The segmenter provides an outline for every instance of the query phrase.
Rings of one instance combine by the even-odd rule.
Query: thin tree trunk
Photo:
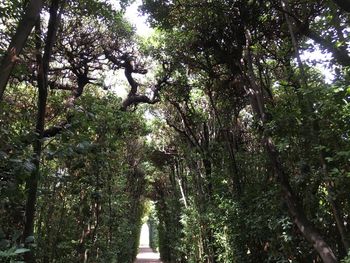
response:
[[[53,0],[50,9],[50,16],[47,37],[44,52],[44,56],[41,55],[41,39],[40,41],[41,29],[40,21],[39,19],[36,28],[37,34],[36,41],[38,72],[37,78],[39,94],[38,99],[38,108],[36,124],[36,129],[37,137],[33,145],[34,153],[34,161],[35,169],[26,182],[27,198],[25,216],[26,219],[23,234],[23,240],[28,242],[28,237],[34,236],[34,227],[35,211],[37,195],[38,181],[40,173],[40,162],[42,150],[42,141],[45,124],[45,120],[47,99],[47,80],[49,68],[49,63],[56,34],[58,22],[60,17],[58,13],[59,5],[60,0]],[[25,254],[25,262],[36,262],[32,251]]]
[[[111,187],[112,183],[111,178],[111,172],[112,171],[108,170],[108,174],[107,178],[108,182],[108,210],[109,214],[108,223],[109,227],[108,228],[108,237],[107,241],[108,247],[110,247],[112,243],[113,239],[113,226],[112,209],[112,191]]]
[[[59,256],[57,252],[59,252],[54,248],[56,248],[61,237],[62,229],[64,226],[64,219],[66,215],[65,212],[66,200],[64,196],[62,195],[60,212],[59,217],[59,222],[56,229],[53,243],[51,253],[51,261],[49,262],[54,262],[55,259]]]
[[[329,196],[328,200],[334,217],[336,226],[341,239],[342,245],[345,250],[345,252],[349,251],[350,247],[345,226],[344,223],[344,218],[338,205],[337,199],[332,196],[335,194],[331,186],[332,182],[328,182],[327,190],[329,194]],[[321,150],[320,156],[320,160],[322,167],[323,176],[326,178],[329,178],[328,167],[325,158],[325,153]]]
[[[344,45],[338,46],[334,43],[326,38],[322,36],[318,33],[309,28],[307,28],[299,31],[305,36],[311,39],[315,42],[320,45],[333,55],[334,59],[341,65],[345,67],[350,66],[350,58],[349,53],[347,49],[347,45],[345,43]],[[288,9],[288,0],[281,0],[284,5],[282,8],[285,14],[286,13],[287,23],[289,18],[288,14],[292,14],[292,10],[285,10]],[[350,1],[348,0],[334,0],[338,5],[338,7],[340,3],[344,3],[343,7],[350,6]],[[295,23],[298,27],[302,28],[303,27],[303,23],[295,17],[294,18]],[[291,30],[290,26],[288,24],[289,30]]]
[[[234,188],[233,192],[233,196],[237,198],[238,199],[240,199],[242,191],[241,181],[239,177],[238,168],[235,155],[234,147],[229,135],[229,131],[223,129],[225,129],[223,125],[216,106],[214,100],[213,95],[211,90],[209,90],[208,94],[209,100],[219,124],[220,129],[225,132],[224,133],[224,137],[226,141],[227,150],[228,150],[231,161],[229,165],[230,169],[232,173],[231,178],[231,184],[234,186],[231,188]],[[237,117],[234,118],[237,119]]]
[[[98,166],[94,169],[96,172],[95,193],[95,199],[93,205],[93,206],[94,228],[91,234],[92,247],[92,251],[91,256],[95,258],[95,260],[97,260],[98,254],[98,249],[96,246],[95,248],[98,237],[98,229],[100,222],[100,215],[101,209],[100,198],[100,164],[99,160],[96,160],[95,163]],[[101,138],[100,136],[97,140],[97,142],[99,142]]]
[[[297,197],[294,193],[291,187],[288,179],[286,175],[279,159],[278,152],[273,142],[272,138],[264,136],[263,140],[270,160],[274,168],[275,173],[278,181],[282,189],[282,196],[288,207],[289,212],[295,223],[303,235],[313,246],[319,254],[322,259],[324,263],[334,263],[338,262],[331,248],[325,241],[319,232],[306,217],[300,205]]]
[[[180,191],[183,202],[186,209],[188,208],[187,197],[186,199],[185,191],[184,191],[181,178],[182,178],[179,166],[179,161],[177,160],[175,160],[175,174],[176,180],[179,186]]]
[[[31,0],[28,4],[24,15],[18,26],[15,34],[12,39],[8,48],[7,52],[3,58],[0,65],[0,101],[1,101],[10,75],[12,71],[14,64],[18,60],[18,56],[21,52],[27,40],[27,39],[40,15],[40,12],[43,6],[43,0]]]
[[[282,192],[282,196],[287,205],[290,215],[304,237],[311,243],[325,263],[334,263],[338,262],[331,248],[325,241],[319,232],[306,217],[297,197],[292,190],[288,177],[285,173],[277,150],[271,137],[263,131],[262,133],[262,139],[267,153],[274,170],[277,180],[281,187]],[[253,110],[262,123],[262,128],[263,130],[267,120],[266,114],[264,108],[264,101],[260,90],[256,83],[255,75],[253,69],[250,51],[251,36],[248,30],[246,32],[247,45],[246,50],[246,59],[248,71],[248,79],[251,88],[248,92],[252,105]]]
[[[287,22],[291,37],[293,46],[295,51],[298,64],[302,76],[302,80],[306,88],[308,85],[304,68],[301,60],[297,43],[293,30],[292,22],[291,22],[289,17],[289,13],[291,13],[288,0],[281,0],[283,6],[286,10],[285,17]],[[338,231],[342,241],[342,244],[346,252],[349,248],[349,244],[346,237],[346,233],[342,218],[340,211],[335,202],[331,197],[329,201],[334,216]],[[320,144],[319,131],[319,125],[316,119],[314,125],[305,125],[310,132],[311,130],[311,138],[315,138]],[[321,168],[326,179],[328,176],[328,171],[326,162],[324,156],[324,152],[320,152],[320,158]],[[340,23],[336,13],[333,23],[338,25],[337,30],[338,36],[344,40],[342,34],[342,29],[339,28]],[[311,103],[307,100],[307,105],[303,108],[307,111],[306,114],[313,115]],[[332,192],[331,187],[328,187],[328,191]],[[297,97],[302,97],[299,93]],[[334,1],[337,2],[346,2],[344,1]],[[348,1],[349,6],[350,5],[350,1]]]
[[[44,120],[46,111],[47,91],[44,86],[43,78],[43,63],[41,53],[41,46],[40,39],[41,38],[37,37],[36,41],[38,72],[37,78],[39,89],[38,104],[38,108],[36,124],[36,129],[37,137],[33,145],[34,153],[34,161],[35,169],[30,176],[26,182],[27,195],[27,199],[25,215],[26,220],[24,226],[23,237],[25,242],[29,240],[28,238],[34,236],[34,223],[36,202],[37,196],[38,180],[40,173],[40,161],[42,149],[42,139],[41,135],[44,129]],[[32,253],[26,253],[25,260],[27,262],[35,262],[35,260]],[[36,33],[39,37],[41,34],[40,25],[39,21],[36,26]]]
[[[48,203],[47,206],[48,206],[46,215],[45,216],[45,223],[46,229],[45,234],[46,240],[46,244],[48,248],[51,248],[51,254],[48,250],[43,256],[43,263],[48,263],[53,261],[50,261],[50,257],[52,254],[55,247],[53,244],[53,240],[55,236],[56,235],[52,235],[52,231],[54,226],[50,224],[52,221],[53,214],[55,210],[55,204],[56,184],[54,181],[53,185],[52,196],[48,199]]]
[[[342,244],[346,252],[350,250],[350,247],[349,242],[347,238],[347,234],[344,223],[344,219],[338,204],[337,200],[333,200],[331,196],[329,202],[330,203],[333,215],[335,219],[336,224],[339,234],[341,238]],[[331,193],[333,192],[329,187],[328,191]]]

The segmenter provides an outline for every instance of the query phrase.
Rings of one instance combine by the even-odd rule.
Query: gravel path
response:
[[[154,253],[152,249],[148,247],[140,247],[139,250],[139,255],[138,253],[137,258],[135,262],[136,263],[161,263],[160,258],[159,260],[159,255],[158,253]]]

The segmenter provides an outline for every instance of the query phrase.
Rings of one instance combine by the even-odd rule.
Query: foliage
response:
[[[268,1],[196,1],[178,0],[170,1],[144,0],[141,8],[157,32],[147,40],[136,37],[134,30],[124,17],[125,6],[133,1],[99,1],[95,0],[63,1],[45,1],[40,19],[27,41],[22,54],[11,57],[16,63],[0,107],[0,262],[133,262],[136,257],[141,226],[147,219],[150,229],[150,246],[159,252],[164,263],[182,262],[245,262],[348,262],[349,238],[350,141],[349,36],[349,15],[341,1],[302,1],[298,0]],[[28,1],[2,1],[0,5],[0,57],[4,56],[24,14],[23,9]],[[122,101],[108,85],[106,79],[119,71],[123,70],[130,90],[128,96]],[[151,67],[153,83],[148,87],[134,74],[145,75]],[[328,53],[330,61],[304,58],[318,52]],[[320,68],[326,68],[333,72],[334,78],[326,81]]]

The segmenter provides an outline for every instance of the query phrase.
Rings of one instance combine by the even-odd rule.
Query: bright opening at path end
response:
[[[160,263],[160,257],[159,253],[154,253],[150,247],[149,246],[149,229],[148,224],[144,223],[141,229],[140,242],[139,252],[136,259],[135,263]]]
[[[150,246],[149,241],[149,230],[148,223],[147,225],[146,223],[142,225],[140,239],[140,247],[148,247]]]

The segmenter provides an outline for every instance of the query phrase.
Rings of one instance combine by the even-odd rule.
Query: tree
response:
[[[11,41],[8,48],[7,53],[3,56],[0,67],[0,100],[2,100],[3,94],[6,88],[7,83],[14,65],[19,58],[18,57],[26,43],[27,39],[39,17],[39,15],[43,6],[43,1],[39,0],[33,0],[29,1],[25,12]]]
[[[299,47],[295,39],[295,32],[286,30],[271,35],[265,23],[263,27],[259,26],[259,20],[270,23],[272,28],[276,28],[281,23],[273,13],[269,16],[263,12],[268,5],[275,7],[277,11],[288,12],[287,18],[293,14],[298,14],[301,3],[293,3],[296,11],[292,13],[278,3],[272,2],[267,4],[238,2],[230,6],[223,2],[209,3],[187,3],[182,2],[162,3],[155,1],[145,1],[144,9],[151,14],[152,23],[163,28],[164,32],[171,39],[173,35],[177,35],[176,51],[170,51],[172,63],[178,63],[189,70],[192,79],[202,77],[204,71],[207,75],[208,81],[218,79],[228,74],[232,80],[232,88],[240,88],[244,90],[250,101],[251,108],[258,122],[258,130],[261,135],[261,144],[265,149],[266,156],[270,161],[282,190],[282,196],[294,221],[305,238],[312,244],[319,253],[324,262],[337,262],[330,245],[326,243],[321,231],[315,229],[305,215],[305,211],[293,190],[290,180],[283,163],[282,156],[269,132],[269,124],[274,120],[269,118],[269,113],[265,111],[264,107],[274,105],[271,79],[263,79],[264,67],[268,68],[268,60],[274,60],[285,65],[289,65],[293,68],[290,60],[294,57],[293,50]],[[275,57],[265,56],[259,52],[259,48],[266,49],[271,42],[273,46],[273,41],[277,41],[287,51],[280,50],[288,56],[286,61],[278,52]],[[300,106],[304,114],[310,113],[310,102],[303,99]],[[337,62],[342,65],[348,65],[338,55],[341,50],[331,50]],[[305,73],[300,73],[302,81],[308,81]],[[304,83],[293,82],[297,87],[295,91],[298,95],[298,87]],[[303,123],[310,126],[312,122],[317,123],[316,119]],[[298,69],[302,72],[304,66],[299,64]],[[230,22],[223,21],[226,17],[230,17]],[[312,136],[309,132],[300,136]],[[185,85],[192,86],[188,79]],[[173,34],[167,30],[172,30],[177,33]],[[320,163],[316,166],[321,170]],[[280,81],[273,76],[273,80]],[[317,11],[310,14],[316,15]],[[259,18],[259,13],[264,15]],[[234,20],[234,25],[229,23]],[[184,19],[188,16],[192,19]],[[174,127],[178,132],[182,131]],[[218,71],[213,70],[216,66]]]

